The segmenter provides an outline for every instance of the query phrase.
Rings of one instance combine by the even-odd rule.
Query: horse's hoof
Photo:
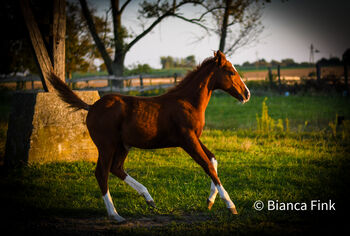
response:
[[[125,218],[124,218],[121,216],[117,214],[115,215],[111,215],[107,217],[111,220],[117,221],[117,223],[121,223],[126,222]]]
[[[228,208],[230,212],[234,215],[238,215],[238,213],[235,207],[231,208]]]
[[[149,206],[153,208],[157,208],[153,200],[148,200],[150,201],[146,201],[146,202]]]
[[[208,199],[207,200],[207,206],[210,211],[212,207],[214,203],[215,202],[213,202]]]

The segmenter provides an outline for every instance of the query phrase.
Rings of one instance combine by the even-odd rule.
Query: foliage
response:
[[[94,44],[93,40],[91,36],[88,32],[88,28],[82,14],[80,8],[75,4],[67,1],[66,14],[66,72],[68,78],[72,78],[72,72],[78,72],[97,71],[93,63],[94,59],[100,58],[100,55]],[[106,45],[111,45],[110,28],[108,22],[100,17],[93,15],[96,27],[96,31]],[[94,12],[92,10],[92,15]],[[110,54],[112,52],[109,50]]]
[[[184,67],[191,68],[195,67],[196,64],[195,57],[194,55],[190,55],[184,58],[174,58],[171,56],[163,56],[160,58],[161,66],[162,64],[162,69],[177,68],[181,67],[184,68]]]
[[[151,70],[152,72],[152,67],[151,69],[150,65],[146,64],[139,64],[132,66],[130,69],[126,68],[125,71],[125,75],[137,75],[150,74]]]
[[[14,74],[22,72],[23,73],[36,73],[37,71],[31,44],[28,38],[27,31],[21,12],[19,4],[19,1],[5,0],[1,2],[0,13],[0,26],[3,32],[3,36],[1,38],[0,49],[1,53],[0,60],[0,74],[8,74],[12,73]],[[45,2],[41,1],[42,5],[46,6]]]
[[[294,59],[289,58],[283,59],[280,61],[275,60],[273,59],[269,62],[262,58],[252,62],[247,61],[242,63],[242,65],[238,65],[238,68],[244,69],[253,68],[259,68],[274,67],[279,65],[282,67],[289,68],[308,67],[312,67],[316,66],[312,63],[304,62],[298,63],[293,60]]]
[[[287,129],[287,124],[286,126],[286,130],[284,127],[283,120],[281,119],[279,119],[276,121],[268,115],[268,108],[266,104],[267,97],[265,97],[262,103],[262,112],[260,118],[257,113],[256,115],[257,125],[257,131],[262,134],[266,134],[269,135],[274,133],[275,132],[279,133],[283,133],[284,131],[289,129],[290,128]],[[288,123],[287,119],[286,122],[287,123]]]
[[[337,113],[334,121],[330,121],[329,124],[329,126],[331,130],[331,137],[335,139],[339,139],[340,138],[344,141],[346,140],[350,140],[350,120],[345,120],[344,118],[343,120],[344,116],[341,120]]]
[[[3,40],[0,46],[2,53],[0,67],[0,72],[5,74],[23,72],[35,74],[38,73],[33,51],[26,26],[25,26],[18,2],[5,0],[0,11],[1,21],[8,36]],[[66,71],[69,78],[73,72],[80,71],[85,72],[89,70],[96,70],[93,64],[93,60],[100,57],[98,52],[88,31],[86,23],[83,18],[80,8],[73,2],[67,0],[66,5],[66,39],[65,44],[66,66]],[[31,1],[32,9],[44,40],[50,39],[50,24],[47,24],[52,20],[50,17],[51,12],[47,10],[52,8],[52,1],[35,0]],[[98,33],[106,44],[110,46],[111,39],[109,35],[110,30],[108,23],[100,17],[94,15],[94,11],[91,12],[96,23],[96,28]],[[50,45],[47,41],[45,44]]]
[[[192,21],[191,18],[187,18],[180,13],[180,10],[186,5],[196,7],[199,3],[204,2],[204,0],[198,1],[190,1],[186,0],[176,1],[143,1],[139,3],[138,11],[139,15],[137,18],[140,22],[141,32],[135,34],[133,29],[127,30],[134,33],[129,34],[125,28],[122,23],[122,16],[125,10],[131,1],[130,0],[126,1],[119,5],[119,1],[111,1],[111,7],[113,27],[113,32],[114,36],[112,45],[114,53],[114,58],[113,60],[106,49],[106,45],[102,42],[101,38],[97,33],[95,23],[92,17],[89,9],[86,0],[80,0],[80,4],[90,32],[94,39],[96,45],[104,61],[108,73],[120,76],[124,74],[124,60],[126,55],[132,47],[148,34],[160,23],[165,19],[171,17],[176,17],[191,23],[203,26],[197,21]],[[120,86],[123,84],[115,81],[114,81],[116,86]]]
[[[324,58],[322,58],[315,63],[318,64],[322,66],[333,66],[342,65],[342,61],[337,57],[332,57],[328,59]]]
[[[264,28],[261,22],[262,12],[265,3],[270,2],[270,0],[259,1],[243,0],[236,1],[232,0],[221,1],[219,0],[210,0],[204,2],[204,6],[207,11],[202,15],[210,14],[212,21],[216,23],[210,30],[216,34],[220,39],[219,49],[228,55],[232,55],[235,51],[256,41]]]

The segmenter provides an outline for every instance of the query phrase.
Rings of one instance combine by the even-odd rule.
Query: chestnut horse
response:
[[[83,109],[88,111],[86,122],[90,135],[98,150],[99,154],[95,173],[109,217],[119,222],[124,221],[123,217],[119,215],[114,207],[108,187],[108,177],[109,171],[124,181],[142,195],[150,206],[155,207],[154,202],[146,187],[141,184],[125,172],[123,166],[129,150],[132,147],[147,149],[174,147],[181,147],[200,165],[211,179],[210,194],[207,203],[210,211],[218,192],[227,207],[233,214],[237,214],[236,208],[219,180],[217,173],[217,162],[215,156],[200,140],[205,121],[205,111],[213,90],[220,89],[228,93],[243,103],[247,102],[250,97],[250,92],[235,69],[222,52],[216,51],[213,57],[207,59],[193,71],[188,74],[178,85],[162,95],[154,97],[139,97],[116,94],[104,96],[92,105],[88,105],[83,101],[64,83],[52,73],[49,81],[57,91],[61,99],[77,110]]]

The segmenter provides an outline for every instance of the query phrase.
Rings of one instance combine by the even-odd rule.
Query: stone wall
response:
[[[81,110],[76,112],[72,109],[68,108],[66,103],[62,102],[55,93],[42,92],[34,94],[28,93],[19,93],[14,96],[13,106],[13,110],[10,116],[7,137],[5,159],[5,163],[10,164],[25,164],[35,162],[41,163],[57,161],[74,161],[78,160],[97,161],[97,150],[90,137],[85,123],[86,119],[87,111]],[[76,91],[79,97],[88,104],[92,104],[99,99],[98,91]]]

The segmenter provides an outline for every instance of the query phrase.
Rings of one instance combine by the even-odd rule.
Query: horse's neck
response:
[[[199,73],[197,78],[193,78],[193,80],[188,86],[185,93],[184,94],[184,98],[189,102],[190,102],[195,109],[200,112],[205,112],[205,110],[209,102],[212,93],[212,89],[210,87],[210,81],[213,73],[209,73],[205,71],[201,72],[203,73]]]

